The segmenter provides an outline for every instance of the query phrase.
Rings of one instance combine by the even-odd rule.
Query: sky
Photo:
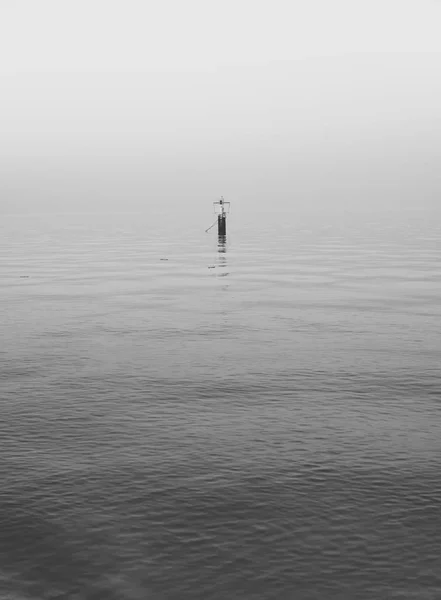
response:
[[[155,207],[175,208],[183,202],[191,210],[200,210],[221,195],[242,207],[347,209],[375,207],[432,207],[441,204],[441,0],[276,0],[172,1],[104,0],[2,0],[0,7],[0,212],[141,209]]]

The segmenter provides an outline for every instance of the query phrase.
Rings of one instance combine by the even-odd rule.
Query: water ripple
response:
[[[440,501],[441,407],[439,295],[441,291],[440,230],[436,222],[381,219],[273,223],[266,219],[260,230],[233,225],[226,244],[191,227],[178,233],[159,220],[153,225],[145,215],[61,216],[11,218],[1,222],[0,373],[1,396],[0,591],[3,598],[92,600],[97,599],[219,600],[224,598],[435,599],[441,597]]]

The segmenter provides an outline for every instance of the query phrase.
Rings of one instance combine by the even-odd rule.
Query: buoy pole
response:
[[[223,197],[222,197],[219,202],[220,206],[220,211],[218,215],[218,235],[221,236],[226,236],[226,213],[224,207],[224,202]]]

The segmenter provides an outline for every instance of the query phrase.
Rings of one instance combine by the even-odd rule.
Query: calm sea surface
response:
[[[208,209],[205,221],[178,214],[49,215],[1,216],[0,231],[0,598],[4,599],[150,599],[154,600],[293,599],[441,599],[441,221],[427,212],[341,216],[231,215],[228,240],[219,242],[215,228],[204,234],[211,218]]]

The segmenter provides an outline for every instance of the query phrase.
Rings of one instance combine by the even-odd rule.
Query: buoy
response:
[[[214,210],[217,215],[218,225],[218,236],[226,236],[226,226],[227,216],[225,216],[229,213],[230,207],[230,202],[225,202],[223,196],[221,196],[220,200],[213,203],[214,205]]]

